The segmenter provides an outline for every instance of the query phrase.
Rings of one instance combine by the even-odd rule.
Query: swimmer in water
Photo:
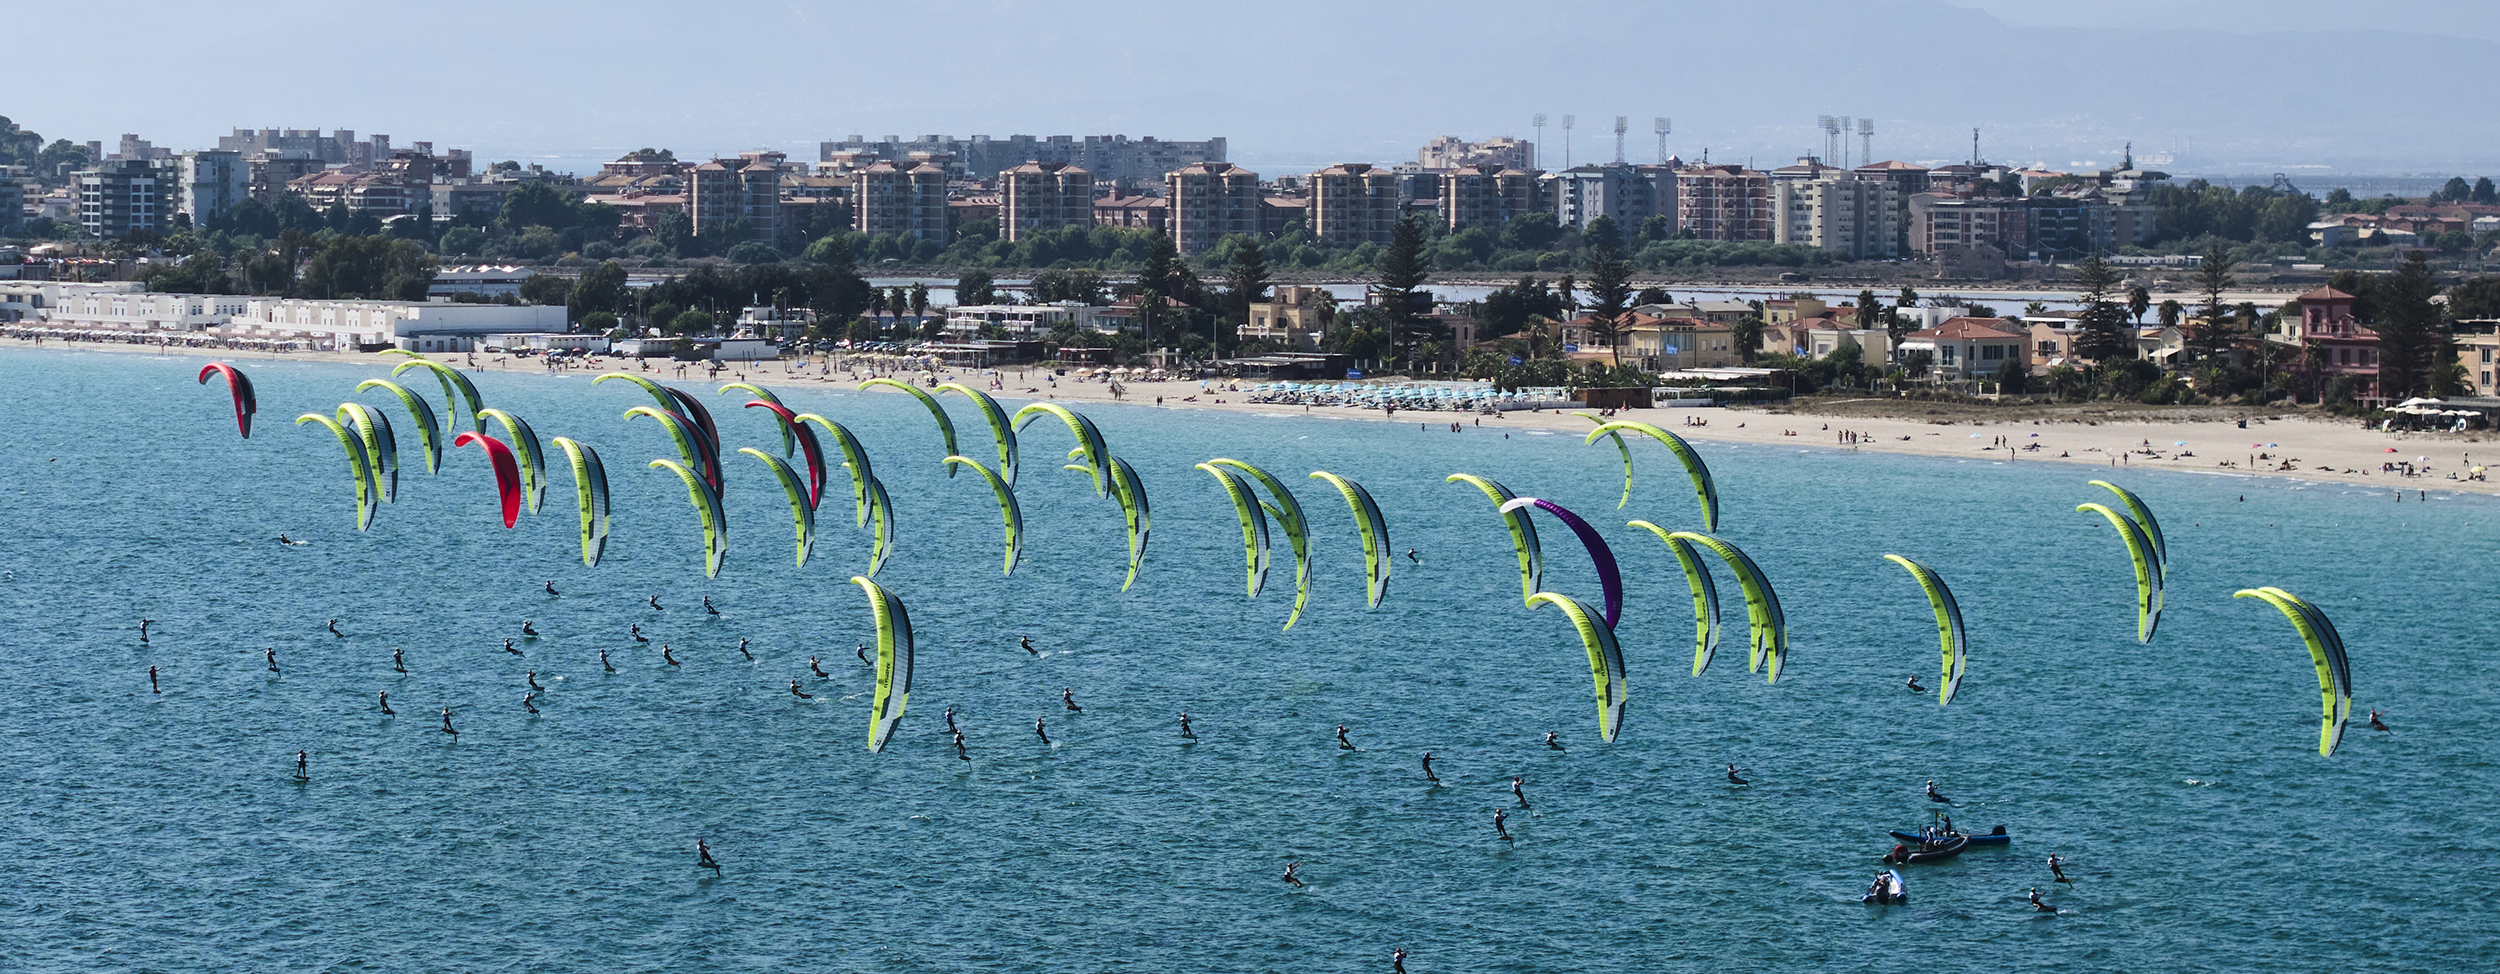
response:
[[[811,656],[808,661],[810,669],[815,676],[821,679],[829,679],[829,674],[821,668],[820,660],[816,657]]]
[[[517,656],[525,656],[522,650],[518,649],[510,638],[503,641],[503,650],[509,654]]]
[[[545,584],[545,591],[548,596],[559,596],[560,594],[553,585],[550,579]]]
[[[395,715],[395,711],[389,706],[387,690],[379,692],[379,704],[381,712],[387,716]]]
[[[1298,862],[1289,862],[1285,868],[1282,879],[1295,888],[1304,888],[1305,883],[1298,878]]]
[[[295,777],[300,780],[308,777],[308,752],[299,749],[297,756]]]
[[[1513,783],[1513,789],[1514,795],[1523,809],[1531,807],[1528,801],[1525,797],[1523,788],[1524,779],[1519,776],[1514,776]]]
[[[599,657],[603,667],[606,672],[612,673],[616,672],[609,658],[609,653],[604,649],[599,650]]]
[[[1038,651],[1034,646],[1032,641],[1029,635],[1020,636],[1020,646],[1031,655],[1038,657]]]
[[[1047,744],[1052,743],[1047,735],[1045,721],[1041,718],[1037,718],[1034,727],[1036,734]]]
[[[148,675],[151,686],[151,692],[162,694],[158,684],[159,668],[155,665],[151,665],[148,670]]]
[[[648,597],[648,603],[650,607],[656,611],[665,611],[663,606],[658,601],[656,594]]]
[[[745,660],[752,662],[754,658],[748,648],[749,643],[748,639],[742,637],[739,641],[737,648]]]
[[[1741,785],[1745,785],[1750,784],[1748,780],[1742,778],[1736,765],[1730,762],[1727,766],[1726,774],[1727,780],[1731,783]]]
[[[789,682],[789,688],[791,693],[796,697],[802,699],[814,699],[813,695],[804,692],[800,687],[799,683],[794,679]]]
[[[1497,809],[1493,819],[1493,823],[1499,839],[1506,842],[1514,840],[1512,836],[1507,830],[1505,823],[1507,816],[1505,811]]]
[[[1422,756],[1421,763],[1423,773],[1428,783],[1437,785],[1440,780],[1431,768],[1433,753],[1427,750]]]
[[[698,838],[697,847],[699,859],[698,866],[704,868],[708,868],[714,871],[716,875],[720,872],[721,866],[713,856],[707,844],[702,840]]]
[[[2067,877],[2062,868],[2063,858],[2055,854],[2051,854],[2046,861],[2052,872],[2055,882],[2071,884],[2071,879]]]
[[[2381,720],[2381,712],[2374,709],[2369,712],[2368,725],[2374,731],[2387,731],[2391,729]]]
[[[1082,713],[1082,708],[1074,702],[1072,694],[1072,688],[1063,688],[1063,704],[1066,710],[1070,712]]]
[[[715,616],[720,615],[719,611],[712,604],[707,595],[702,598],[702,605],[707,614]]]
[[[442,732],[451,735],[456,739],[458,732],[452,724],[452,709],[448,706],[441,708],[441,715],[442,723],[440,728]]]
[[[337,619],[328,620],[327,628],[330,633],[339,638],[345,638],[345,634],[338,628]]]
[[[524,676],[527,684],[533,691],[543,691],[544,689],[535,679],[535,675],[534,671],[530,671]]]
[[[1921,693],[1926,692],[1926,688],[1920,685],[1916,675],[1912,675],[1907,679],[1906,684],[1907,689],[1912,692]]]
[[[668,644],[663,643],[662,646],[664,660],[668,665],[675,666],[683,665],[682,663],[674,657]]]
[[[1950,800],[1938,792],[1933,781],[1929,780],[1926,784],[1925,796],[1932,802],[1949,804]]]
[[[1561,745],[1555,732],[1548,730],[1544,735],[1544,743],[1549,749],[1556,750],[1564,750],[1563,745]]]
[[[1187,712],[1183,712],[1179,715],[1180,737],[1187,741],[1197,741],[1198,737],[1191,728],[1191,718]]]
[[[404,665],[404,650],[400,648],[395,648],[393,655],[394,670],[404,675],[407,671]]]
[[[274,648],[265,649],[265,657],[267,661],[267,670],[274,673],[281,672],[276,660]]]
[[[533,639],[540,638],[540,634],[534,628],[532,621],[526,619],[522,625],[522,633],[525,638]]]
[[[1345,725],[1340,724],[1336,726],[1336,737],[1341,750],[1350,751],[1357,750],[1348,738],[1348,730]]]
[[[529,691],[524,693],[521,702],[526,711],[532,715],[537,715],[541,712],[534,705],[534,699],[538,694],[534,691]]]
[[[2029,890],[2029,902],[2036,911],[2044,913],[2055,913],[2056,909],[2051,905],[2043,901],[2038,888],[2034,887]]]

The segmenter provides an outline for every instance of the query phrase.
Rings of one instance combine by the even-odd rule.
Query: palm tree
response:
[[[2149,292],[2143,285],[2136,285],[2129,290],[2127,300],[2127,309],[2134,322],[2140,327],[2143,316],[2151,305]]]

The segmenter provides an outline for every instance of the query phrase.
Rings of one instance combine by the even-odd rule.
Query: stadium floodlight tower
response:
[[[1561,125],[1565,142],[1565,170],[1571,168],[1573,148],[1572,141],[1572,133],[1576,120],[1576,115],[1567,114],[1562,117]]]
[[[1857,129],[1861,144],[1861,150],[1859,160],[1860,166],[1872,164],[1871,141],[1874,131],[1874,120],[1860,117],[1857,121]]]
[[[1543,131],[1548,122],[1548,117],[1546,113],[1534,113],[1532,117],[1532,127],[1536,130],[1535,145],[1535,151],[1531,168],[1542,168],[1542,141]]]
[[[1834,116],[1824,115],[1817,118],[1818,125],[1823,132],[1824,140],[1824,158],[1829,159],[1835,152],[1835,142],[1839,127],[1839,119]]]
[[[1668,117],[1655,117],[1653,125],[1658,144],[1657,153],[1658,164],[1665,165],[1669,157],[1668,148],[1668,137],[1672,131],[1672,119]]]
[[[1628,116],[1616,116],[1614,122],[1615,150],[1614,165],[1619,167],[1627,164],[1625,153],[1625,138],[1628,127]]]

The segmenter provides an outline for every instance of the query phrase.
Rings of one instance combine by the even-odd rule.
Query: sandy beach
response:
[[[1693,440],[2076,465],[2096,477],[2114,469],[2147,469],[2362,485],[2395,492],[2450,491],[2500,495],[2500,481],[2468,479],[2472,466],[2500,460],[2500,439],[2489,433],[2384,432],[2364,428],[2357,420],[2313,417],[2252,408],[2232,412],[2249,417],[2243,430],[2234,419],[2102,421],[1873,418],[1816,414],[1811,403],[1783,410],[1750,407],[1633,409],[1621,417],[1651,423]],[[1465,413],[1400,411],[1394,418],[1378,410],[1247,402],[1245,392],[1201,392],[1198,380],[1124,381],[1119,402],[1150,407],[1272,413],[1294,409],[1344,419],[1445,427],[1454,420],[1470,431],[1538,429],[1584,433],[1590,422],[1567,411],[1513,411],[1490,417]],[[353,362],[397,361],[375,354],[158,348],[104,343],[10,342],[10,347],[143,355],[175,354],[232,360],[271,359]],[[1042,369],[1002,369],[1000,399],[1114,402],[1109,384],[1066,376],[1049,383]],[[816,362],[786,360],[723,369],[719,380],[852,386],[855,380],[838,362],[828,377]],[[543,360],[482,354],[440,357],[485,371],[547,373]],[[652,377],[666,381],[710,381],[697,368],[678,375],[675,362],[648,360]],[[574,371],[631,370],[635,360],[596,360]],[[2382,467],[2405,462],[2413,464],[2414,476]],[[2216,413],[2209,407],[2182,416]],[[959,377],[978,385],[979,375]]]

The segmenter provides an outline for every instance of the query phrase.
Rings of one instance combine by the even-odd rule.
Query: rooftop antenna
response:
[[[1874,120],[1860,117],[1857,121],[1857,129],[1861,144],[1861,150],[1859,160],[1860,166],[1872,164],[1871,139],[1874,132]]]
[[[1621,166],[1626,165],[1625,150],[1625,137],[1628,126],[1628,116],[1616,116],[1614,123],[1614,134],[1616,143],[1614,165]]]
[[[1980,153],[1979,149],[1980,129],[1975,127],[1973,130],[1972,143],[1971,165],[1977,167],[1980,163]]]
[[[1658,149],[1657,156],[1659,165],[1666,165],[1669,156],[1668,149],[1668,137],[1672,131],[1672,119],[1668,117],[1654,117],[1653,128],[1658,140]]]
[[[1539,168],[1542,164],[1541,148],[1542,144],[1542,133],[1548,121],[1548,116],[1544,113],[1535,113],[1532,117],[1532,125],[1536,132],[1536,149],[1531,168]]]
[[[1840,120],[1834,116],[1824,115],[1817,118],[1818,124],[1824,134],[1824,158],[1828,159],[1836,153],[1836,143],[1837,134],[1840,130]]]
[[[1562,117],[1561,125],[1565,140],[1565,170],[1570,169],[1572,165],[1572,132],[1576,119],[1575,115],[1567,114]]]

